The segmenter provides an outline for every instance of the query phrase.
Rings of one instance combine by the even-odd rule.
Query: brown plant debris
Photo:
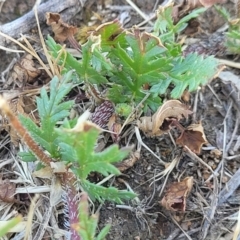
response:
[[[54,13],[48,12],[46,14],[47,24],[51,26],[54,33],[54,37],[56,41],[63,42],[69,38],[70,37],[74,36],[77,32],[77,28],[73,26],[69,25],[64,22],[63,21],[58,13]]]
[[[126,159],[119,163],[115,164],[116,167],[122,172],[123,172],[132,167],[140,158],[140,151],[138,150],[134,151],[136,152],[131,153],[130,157]]]
[[[12,112],[16,115],[20,114],[30,118],[36,123],[38,123],[38,115],[36,111],[35,111],[34,115],[33,113],[36,108],[36,105],[34,101],[34,98],[29,96],[23,95],[22,95],[17,98],[10,100],[9,101],[9,106]],[[19,142],[21,139],[18,134],[16,130],[10,125],[7,118],[6,119],[2,113],[1,112],[2,118],[2,126],[0,129],[1,130],[5,130],[10,133],[9,134],[11,139],[11,141],[15,146],[18,146]]]
[[[47,19],[46,23],[50,26],[52,27],[52,31],[54,32],[54,37],[56,41],[62,43],[68,40],[72,46],[73,47],[78,50],[81,48],[74,36],[78,31],[78,28],[74,26],[70,25],[69,25],[62,20],[61,16],[57,13],[46,12],[46,19]]]
[[[42,72],[36,65],[35,67],[35,63],[33,60],[33,56],[29,54],[25,54],[20,60],[15,63],[8,79],[8,81],[4,84],[4,88],[6,88],[13,83],[13,84],[19,86],[17,87],[22,88],[27,84],[32,84],[35,82],[36,78],[40,76]]]
[[[193,177],[187,177],[181,182],[175,182],[170,185],[163,198],[160,202],[160,204],[168,210],[173,211],[183,211],[183,213],[186,209],[186,199],[190,192],[192,188],[193,184]]]
[[[120,139],[119,134],[121,130],[122,126],[117,120],[118,118],[116,114],[113,114],[110,118],[108,123],[107,126],[108,124],[108,129],[112,132],[111,135],[113,142],[118,142]]]
[[[190,11],[196,8],[203,7],[210,7],[217,3],[221,4],[226,2],[226,0],[187,0],[185,1],[181,0],[177,0],[179,1],[175,1],[175,2],[173,10],[173,17],[176,23],[178,21],[183,17],[186,16]],[[194,21],[195,23],[195,20]]]
[[[17,201],[14,197],[14,195],[16,191],[16,187],[15,183],[11,183],[9,179],[2,180],[2,176],[0,176],[0,200],[8,203],[13,203]]]
[[[149,117],[145,116],[140,118],[137,122],[138,127],[144,132],[146,136],[151,136],[149,137],[155,136],[159,136],[165,133],[169,130],[169,126],[170,124],[165,125],[164,121],[169,119],[172,118],[179,120],[183,117],[187,118],[189,114],[193,113],[188,109],[188,107],[179,101],[177,100],[170,100],[165,102],[162,106],[160,106],[156,113],[151,117]]]
[[[197,124],[192,124],[185,129],[181,134],[180,136],[176,141],[177,144],[184,146],[186,145],[190,150],[197,154],[200,154],[201,150],[203,144],[207,143],[207,140],[201,123]]]

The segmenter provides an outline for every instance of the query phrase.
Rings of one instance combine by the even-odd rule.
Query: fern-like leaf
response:
[[[85,191],[87,191],[89,195],[92,200],[97,200],[101,202],[103,202],[106,200],[115,202],[119,204],[122,204],[122,200],[129,200],[134,198],[135,196],[136,198],[136,194],[126,190],[120,190],[114,187],[105,187],[92,183],[87,180],[83,180],[82,183],[82,187],[83,187]]]
[[[59,140],[58,146],[60,147],[59,151],[61,155],[61,159],[73,165],[72,169],[76,176],[80,179],[82,186],[92,199],[96,199],[100,201],[108,200],[117,202],[121,202],[120,198],[121,199],[128,199],[133,197],[136,195],[125,191],[120,191],[117,189],[112,187],[108,188],[91,183],[87,179],[89,173],[94,172],[98,172],[105,176],[112,174],[117,175],[121,172],[112,164],[122,160],[128,155],[129,151],[125,150],[119,150],[117,145],[113,145],[101,152],[95,152],[95,148],[97,140],[99,134],[99,130],[93,125],[86,122],[81,131],[76,130],[57,129],[59,135],[58,142]]]
[[[60,81],[56,76],[51,80],[50,85],[50,94],[48,94],[45,87],[41,88],[40,97],[37,97],[37,106],[41,123],[40,127],[35,124],[31,119],[24,116],[19,116],[22,123],[30,132],[32,136],[35,140],[37,142],[45,149],[50,153],[52,157],[59,157],[58,147],[56,144],[56,140],[58,136],[57,132],[55,131],[55,127],[58,121],[63,119],[68,116],[71,108],[73,104],[73,101],[62,102],[64,98],[69,92],[71,90],[72,86],[71,80],[72,72],[68,72]]]

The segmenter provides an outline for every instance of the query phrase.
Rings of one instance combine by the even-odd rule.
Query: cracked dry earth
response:
[[[163,160],[170,163],[175,161],[175,165],[171,173],[163,177],[159,175],[164,169],[159,160],[145,148],[141,147],[140,157],[133,167],[127,170],[113,182],[114,186],[124,189],[128,186],[138,194],[138,198],[120,205],[105,203],[100,209],[99,229],[102,229],[109,222],[112,226],[106,239],[123,240],[138,239],[150,240],[165,239],[169,240],[178,239],[192,239],[225,240],[233,238],[233,233],[236,227],[240,200],[240,131],[239,127],[240,105],[240,89],[236,82],[230,81],[234,78],[238,80],[239,70],[227,66],[224,70],[225,75],[220,75],[206,86],[191,94],[185,99],[187,104],[194,113],[182,121],[183,126],[193,123],[201,122],[208,142],[202,148],[201,153],[197,156],[176,145],[172,139],[179,135],[178,131],[172,130],[167,134],[154,138],[145,137],[141,132],[142,141],[157,155]],[[232,61],[235,56],[226,56],[221,44],[222,38],[214,34],[224,24],[211,7],[200,20],[202,40],[200,46],[209,51],[215,49],[216,51],[210,53]],[[169,186],[174,182],[181,181],[187,177],[193,177],[193,187],[186,201],[186,212],[172,212],[164,208],[160,203]],[[27,1],[27,7],[23,1],[21,7],[14,5],[14,1],[9,0],[3,11],[5,18],[0,21],[11,21],[13,12],[9,9],[19,8],[19,14],[25,14],[23,7],[31,8],[35,1]],[[2,147],[1,152],[1,158],[5,159],[18,151],[12,146],[6,133],[2,133],[1,138]],[[135,1],[141,10],[149,15],[152,11],[156,3],[161,4],[161,1]],[[127,19],[126,25],[131,26],[140,22],[141,17],[133,10],[127,10],[131,19]],[[1,71],[5,70],[9,63],[17,55],[1,53],[6,57],[1,59]],[[120,145],[124,147],[127,141],[137,145],[135,134],[129,141],[129,135],[121,140]],[[112,6],[120,6],[129,9],[129,5],[124,1],[112,1]],[[108,17],[121,15],[121,11],[108,10]],[[29,208],[25,206],[18,210],[25,215]],[[227,1],[226,6],[233,11],[232,1]],[[98,12],[98,5],[93,2],[90,7]],[[60,215],[57,224],[61,228],[63,223]],[[1,174],[5,174],[10,168],[1,168]],[[15,209],[19,209],[18,205],[13,205],[8,209]],[[49,239],[46,235],[43,239]]]

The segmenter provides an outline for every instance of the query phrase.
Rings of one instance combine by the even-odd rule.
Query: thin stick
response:
[[[37,6],[35,6],[34,9],[34,11],[36,19],[38,29],[38,33],[40,37],[41,45],[42,43],[43,50],[47,59],[49,66],[53,75],[56,75],[55,69],[51,60],[50,56],[46,47],[46,45],[41,31],[38,15],[37,10]]]
[[[135,131],[137,139],[143,147],[144,147],[158,159],[160,163],[164,165],[165,167],[166,163],[167,162],[165,162],[151,150],[142,140],[139,130],[136,126],[135,128]]]
[[[238,219],[236,227],[234,231],[233,240],[237,240],[240,232],[240,208],[239,210]]]
[[[209,165],[206,163],[193,152],[185,145],[184,147],[187,151],[187,154],[190,158],[199,162],[209,169],[211,172],[215,177],[217,176]]]
[[[30,238],[31,240],[31,230],[33,219],[34,213],[34,209],[36,205],[37,200],[39,199],[39,195],[37,193],[31,201],[31,203],[28,216],[27,219],[28,219],[27,222],[27,227],[26,227],[24,240],[26,240]]]
[[[149,17],[144,13],[130,0],[126,0],[127,3],[131,6],[132,6],[132,7],[141,17],[147,21],[149,21],[149,23],[152,27],[154,25],[149,19]]]
[[[227,66],[236,68],[240,69],[240,63],[232,61],[222,59],[218,59],[221,65],[222,64],[227,65]]]

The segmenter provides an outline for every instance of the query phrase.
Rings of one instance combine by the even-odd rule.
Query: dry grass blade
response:
[[[15,43],[23,49],[34,57],[38,60],[40,64],[51,78],[53,76],[52,74],[47,67],[43,62],[36,52],[34,50],[34,52],[29,49],[22,44],[18,41],[11,37],[1,32],[0,31],[0,36],[2,36],[10,40]]]
[[[240,63],[233,61],[223,59],[219,59],[219,63],[222,64],[226,65],[227,66],[235,68],[240,69]]]
[[[35,6],[34,9],[34,11],[37,23],[39,36],[40,36],[41,43],[44,51],[44,53],[46,57],[51,70],[53,75],[58,75],[59,77],[60,73],[55,71],[57,71],[56,67],[55,69],[51,60],[51,58],[46,47],[46,45],[41,31],[38,17],[37,10],[37,6]]]
[[[165,166],[166,163],[158,156],[143,142],[141,137],[139,129],[136,127],[135,126],[135,131],[138,142],[144,147],[153,155],[159,160],[159,162]]]
[[[25,52],[21,50],[17,50],[4,47],[5,46],[0,46],[0,50],[1,49],[8,52],[20,53],[24,53]]]
[[[240,208],[239,211],[238,216],[237,223],[236,227],[234,231],[233,240],[237,240],[239,236],[240,232]]]
[[[127,3],[131,6],[132,6],[133,9],[146,21],[152,26],[154,25],[150,20],[149,22],[149,17],[144,13],[130,0],[126,0]]]
[[[31,202],[31,203],[27,219],[27,226],[26,228],[24,240],[28,240],[28,239],[32,234],[32,230],[31,232],[32,226],[34,213],[34,209],[36,205],[37,200],[39,199],[39,195],[35,195]]]

